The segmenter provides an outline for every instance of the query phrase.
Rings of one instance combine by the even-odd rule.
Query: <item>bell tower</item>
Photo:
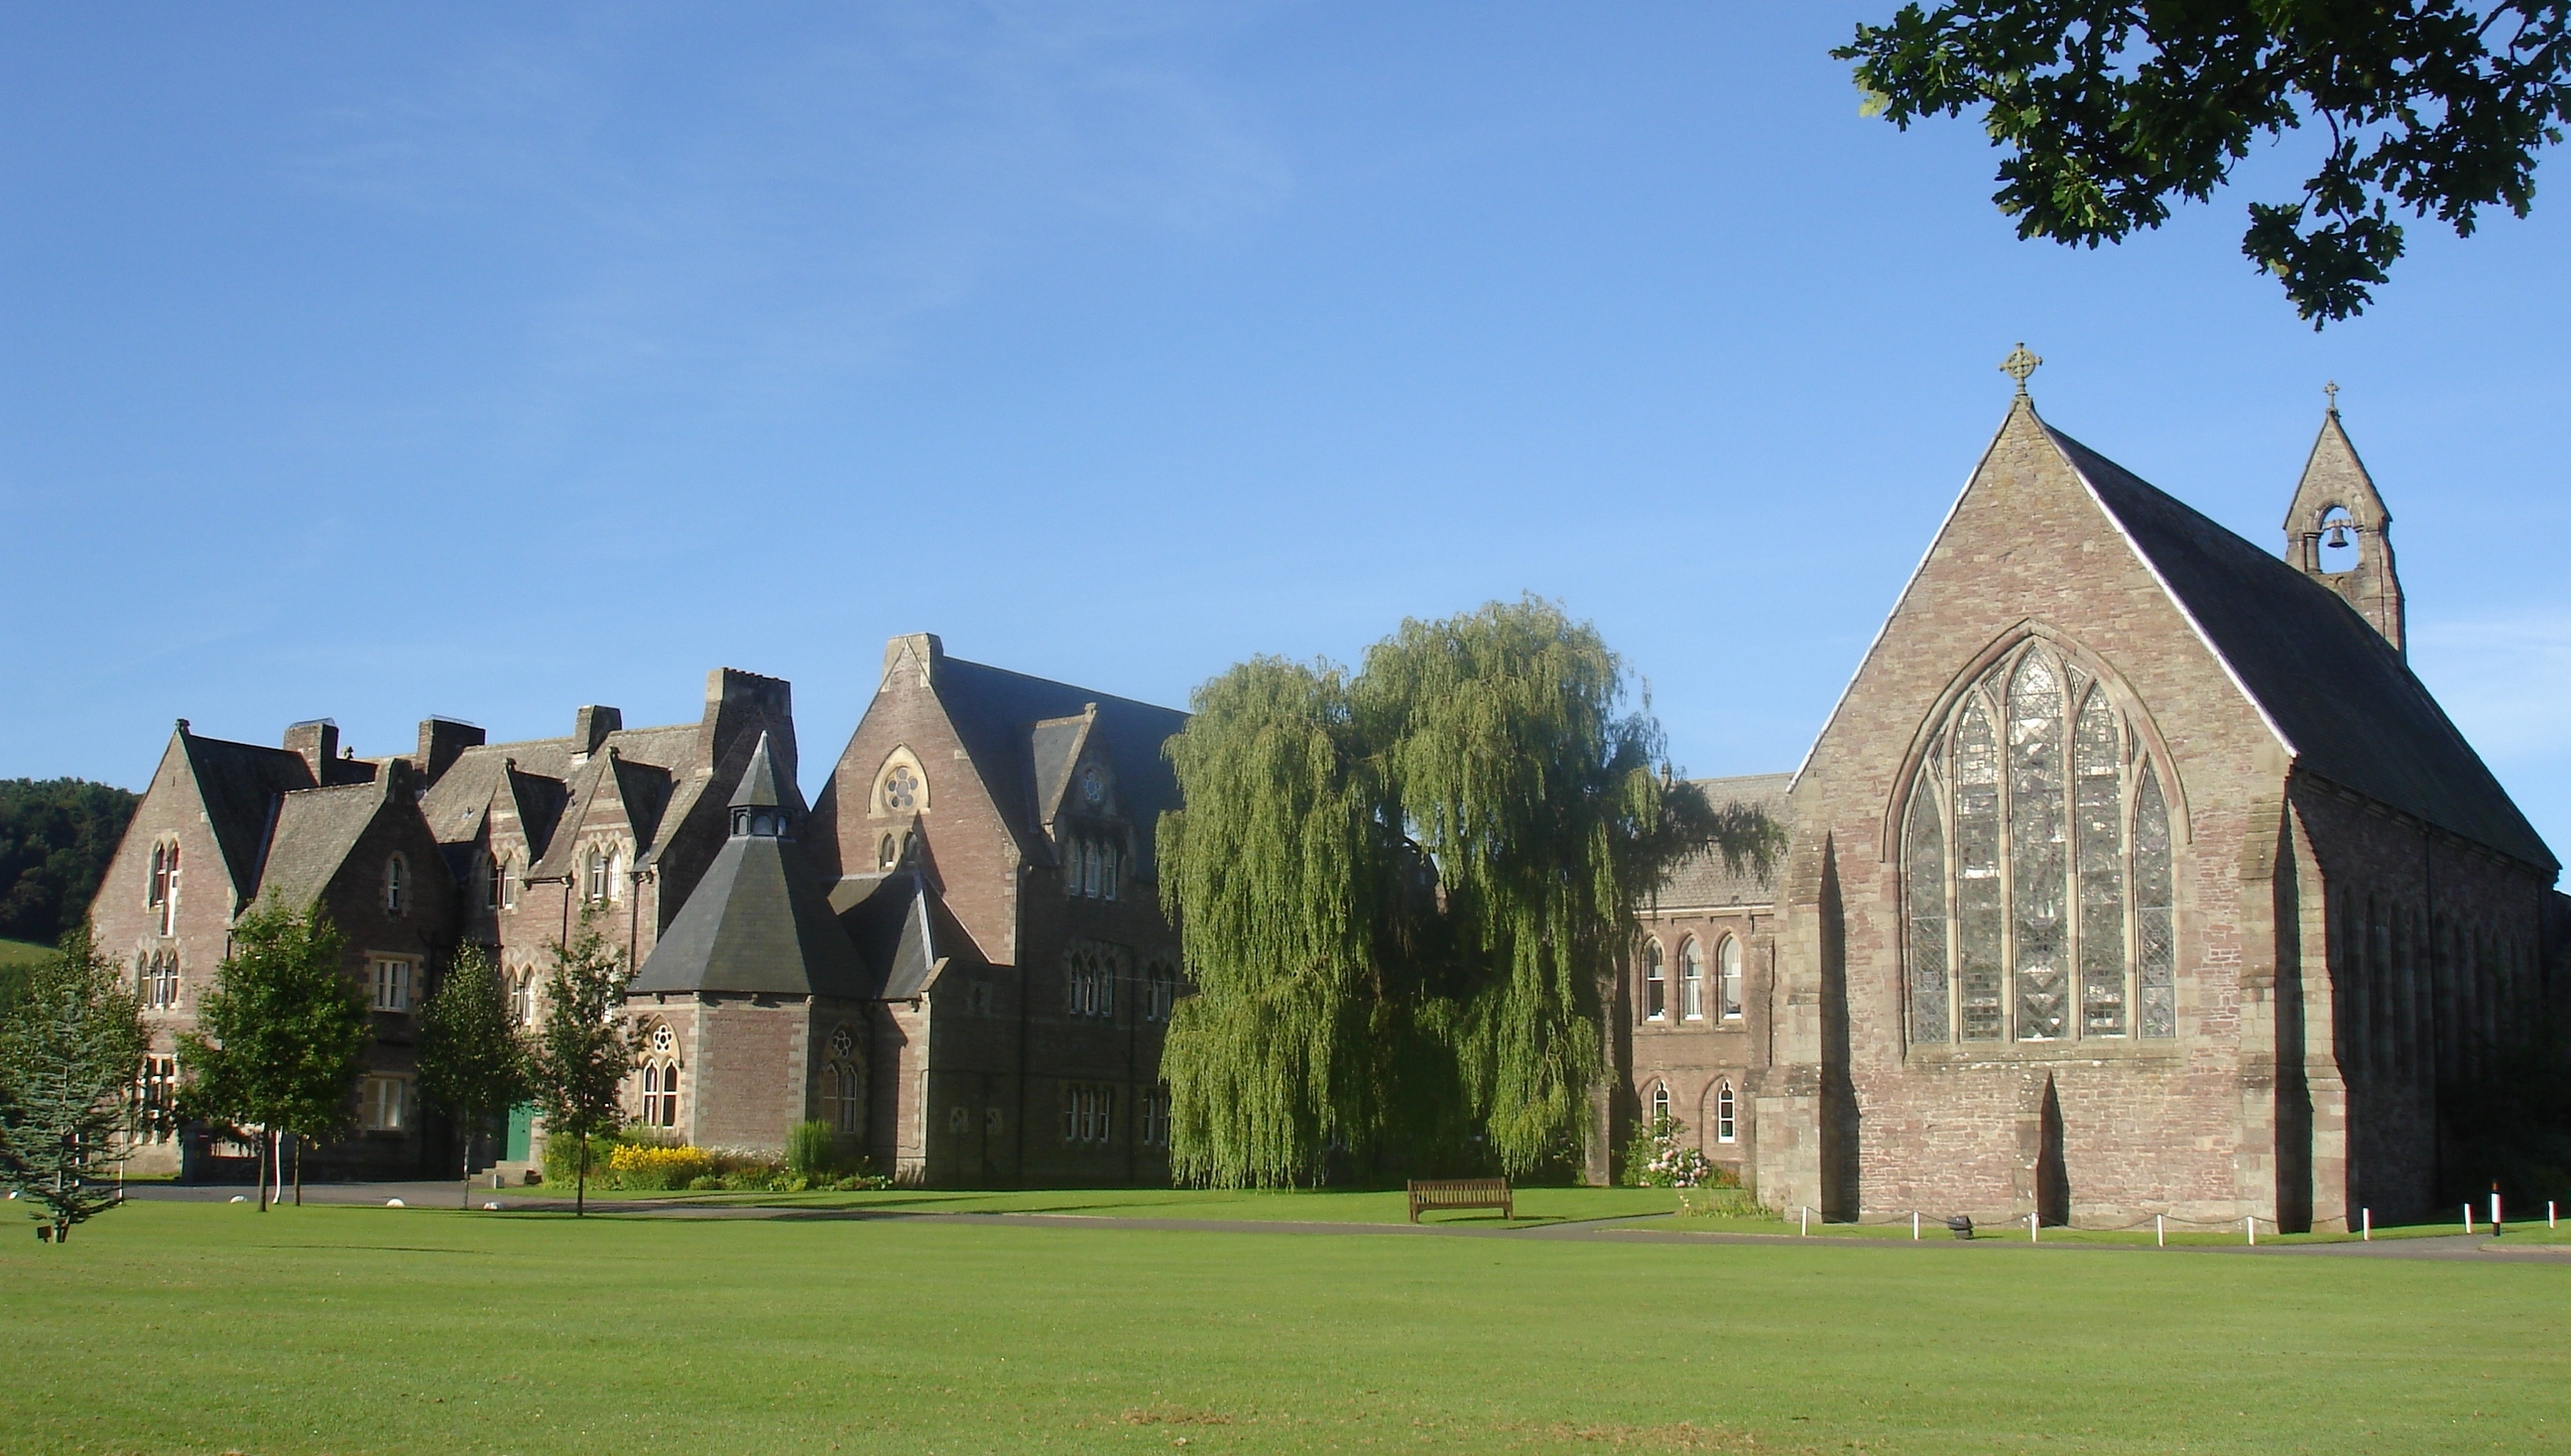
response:
[[[2390,516],[2343,428],[2335,402],[2337,387],[2333,382],[2324,389],[2330,403],[2285,522],[2288,562],[2338,594],[2405,658],[2403,599],[2388,533]]]

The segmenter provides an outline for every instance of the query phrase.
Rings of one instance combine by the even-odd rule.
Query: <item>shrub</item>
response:
[[[689,1191],[716,1191],[723,1188],[723,1180],[718,1174],[708,1173],[698,1176],[690,1181],[687,1187]]]
[[[636,1190],[669,1191],[689,1187],[697,1178],[713,1174],[715,1160],[704,1150],[690,1146],[672,1147],[626,1144],[616,1147],[610,1155],[609,1170],[618,1188]]]
[[[824,1178],[835,1172],[840,1161],[834,1133],[827,1123],[815,1120],[797,1122],[790,1128],[786,1144],[785,1166],[795,1174],[809,1181]]]
[[[1650,1127],[1638,1133],[1625,1152],[1625,1165],[1629,1182],[1642,1187],[1695,1188],[1710,1182],[1719,1172],[1702,1151],[1679,1145],[1686,1125],[1676,1118],[1664,1115],[1655,1119]]]

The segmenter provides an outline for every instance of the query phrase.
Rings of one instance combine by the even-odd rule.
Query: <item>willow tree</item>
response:
[[[1163,889],[1199,990],[1175,1014],[1163,1066],[1173,1094],[1173,1170],[1181,1180],[1231,1186],[1310,1183],[1340,1157],[1358,1166],[1433,1171],[1487,1164],[1513,1176],[1577,1161],[1602,1063],[1601,990],[1633,938],[1635,906],[1680,857],[1712,847],[1734,862],[1773,854],[1779,832],[1754,810],[1716,807],[1667,772],[1662,734],[1646,711],[1630,711],[1627,674],[1593,629],[1532,598],[1439,622],[1410,622],[1369,652],[1359,673],[1256,658],[1197,692],[1190,726],[1169,744],[1185,807],[1162,820]]]

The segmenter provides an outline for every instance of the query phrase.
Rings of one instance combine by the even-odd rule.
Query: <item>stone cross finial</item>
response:
[[[2021,340],[1999,366],[2001,371],[2011,376],[2017,383],[2017,395],[2023,397],[2027,395],[2027,379],[2043,362],[2041,357],[2030,352]]]
[[[2325,383],[2324,391],[2327,402],[2327,412],[2335,416],[2336,410],[2336,396],[2339,391],[2339,386],[2332,380]]]

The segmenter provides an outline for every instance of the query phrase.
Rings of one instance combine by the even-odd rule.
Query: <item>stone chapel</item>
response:
[[[2300,1229],[2421,1214],[2442,1195],[2440,1094],[2559,1008],[2569,900],[2553,891],[2559,863],[2408,667],[2388,513],[2331,405],[2291,503],[2283,556],[2263,551],[2042,421],[2020,378],[2012,408],[1800,768],[1791,775],[1707,783],[1717,799],[1761,802],[1792,828],[1792,849],[1768,876],[1685,869],[1644,916],[1642,945],[1614,1008],[1626,1128],[1670,1111],[1772,1207],[1839,1218],[1951,1215],[2116,1226],[2166,1217]]]

